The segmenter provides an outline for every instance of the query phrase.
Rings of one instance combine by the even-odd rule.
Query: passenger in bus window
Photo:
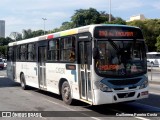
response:
[[[75,59],[75,53],[73,49],[70,51],[70,53],[69,60],[72,61],[76,60]]]
[[[119,64],[119,61],[117,56],[114,56],[112,60],[112,64]]]

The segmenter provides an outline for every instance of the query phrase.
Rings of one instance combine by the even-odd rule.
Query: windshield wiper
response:
[[[112,47],[118,52],[120,50],[116,44],[112,41],[113,40],[109,38],[108,40]]]

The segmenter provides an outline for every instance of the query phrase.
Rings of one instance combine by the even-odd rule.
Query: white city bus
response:
[[[160,67],[160,52],[148,52],[147,55],[147,61],[150,62],[151,65],[149,66],[153,65],[151,66],[155,66]]]
[[[71,104],[72,100],[75,99],[94,105],[116,103],[121,102],[132,101],[148,97],[148,84],[147,71],[146,48],[142,33],[139,28],[135,27],[120,25],[98,24],[100,25],[91,25],[72,29],[64,31],[33,38],[10,43],[9,42],[8,49],[8,54],[7,73],[8,77],[16,82],[21,83],[22,88],[24,89],[28,86],[30,86],[62,95],[63,101],[67,104]]]

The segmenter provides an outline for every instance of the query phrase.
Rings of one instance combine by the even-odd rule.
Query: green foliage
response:
[[[25,29],[22,31],[23,35],[23,39],[26,39],[39,36],[44,35],[44,31],[42,30],[32,31],[31,29],[25,30]],[[46,34],[49,32],[45,31]]]
[[[46,35],[48,33],[52,33],[61,31],[77,27],[93,24],[108,23],[109,14],[108,14],[103,11],[98,12],[97,10],[93,8],[88,8],[90,9],[82,9],[76,10],[73,16],[71,16],[71,21],[69,22],[67,21],[62,23],[62,25],[58,28],[56,28],[51,31],[45,31]],[[26,39],[38,36],[44,35],[44,31],[42,30],[33,31],[30,29],[25,30],[25,28],[22,32],[23,36],[16,36],[16,38],[14,34],[14,36],[16,39],[16,41],[24,39]],[[4,55],[5,57],[6,53],[5,50],[7,50],[6,47],[3,46],[6,45],[10,42],[13,41],[11,38],[0,38],[0,53]],[[116,19],[115,17],[111,15],[111,20],[112,20],[111,24],[126,24],[124,20],[118,17]]]
[[[33,37],[32,30],[31,29],[25,30],[25,29],[22,31],[23,35],[23,39],[33,38],[31,37]]]
[[[156,42],[160,42],[160,41],[157,41],[157,38],[160,34],[160,19],[150,19],[148,20],[142,21],[136,20],[138,21],[134,21],[127,23],[129,25],[136,26],[141,28],[144,35],[145,40],[148,47],[149,52],[150,51],[154,51],[158,50],[157,45],[160,44]]]
[[[159,35],[156,40],[157,40],[156,47],[157,47],[157,51],[160,51],[160,35]]]
[[[71,21],[69,22],[65,22],[61,24],[63,25],[59,28],[56,28],[52,30],[52,32],[56,32],[69,29],[82,26],[93,24],[108,23],[109,14],[108,14],[103,11],[98,12],[97,10],[93,8],[88,8],[90,9],[82,9],[76,10],[76,11],[72,17],[71,15]],[[122,19],[118,17],[116,18],[111,15],[111,20],[114,21],[110,23],[113,24],[126,24],[126,22]]]
[[[44,34],[44,31],[42,30],[36,30],[38,31],[33,31],[31,36],[35,37],[40,36]]]
[[[110,14],[108,14],[103,11],[98,12],[97,10],[93,8],[88,8],[90,9],[82,9],[76,10],[75,14],[71,17],[71,19],[73,27],[77,27],[93,24],[108,23],[109,15]],[[120,18],[116,18],[111,15],[111,20],[113,21],[112,24],[116,24],[114,23],[121,24],[126,24],[125,21]]]
[[[60,31],[61,31],[69,29],[74,28],[74,26],[73,22],[65,22],[61,24],[63,25],[57,30]]]
[[[0,46],[8,45],[8,43],[14,41],[10,38],[8,37],[6,38],[0,38]]]
[[[82,9],[76,10],[76,12],[71,18],[72,22],[73,20],[74,27],[78,27],[87,25],[97,23],[99,22],[100,13],[95,9],[94,8],[90,8],[88,9]]]
[[[7,46],[6,45],[4,46],[0,46],[0,57],[5,58],[6,58],[7,54]]]
[[[14,41],[10,38],[8,37],[6,38],[0,38],[0,57],[5,57],[6,59],[7,53],[7,46],[9,42],[13,42]]]
[[[56,28],[51,31],[49,31],[49,33],[52,32],[52,33],[61,31],[77,27],[93,24],[104,24],[102,23],[109,24],[121,24],[125,25],[125,24],[133,26],[137,26],[137,27],[141,28],[142,31],[149,51],[160,51],[160,19],[150,19],[142,21],[138,20],[126,23],[123,19],[119,17],[113,17],[115,16],[111,15],[111,22],[108,22],[109,16],[109,14],[103,11],[100,11],[100,12],[93,8],[88,8],[90,9],[82,9],[76,10],[74,14],[71,17],[71,21],[68,22],[68,21],[62,23],[62,25],[58,28]],[[33,30],[29,29],[27,30],[23,30],[23,39],[27,39],[33,37],[39,36],[44,34],[44,32],[43,30],[31,31]],[[8,44],[11,41],[8,37],[6,41],[5,38],[2,38],[0,40],[0,45],[3,46]],[[47,31],[45,31],[46,35],[47,33]]]
[[[125,22],[122,18],[118,17],[113,20],[114,21],[108,22],[108,21],[104,23],[109,24],[119,24],[126,25],[126,20]]]

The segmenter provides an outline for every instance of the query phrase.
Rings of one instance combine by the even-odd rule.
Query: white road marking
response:
[[[101,120],[101,119],[94,117],[92,117],[84,113],[80,112],[82,114],[93,119],[97,120]]]
[[[67,108],[67,109],[72,111],[76,111],[76,110],[73,109],[66,106],[62,104],[60,104],[56,102],[54,102],[48,99],[45,98],[43,98],[49,102],[60,106],[63,107]],[[81,114],[96,120],[102,120],[96,117],[93,117],[82,112],[78,112],[78,110],[77,112]],[[150,107],[157,109],[160,109],[160,108],[152,106],[145,104],[137,103],[137,102],[134,104],[138,104]],[[151,120],[143,117],[142,117],[135,117],[136,119],[145,120]],[[116,110],[114,109],[109,109],[117,112],[124,112],[122,111]],[[27,94],[34,95],[32,93],[25,91]],[[155,94],[159,94],[160,95],[159,93],[150,92],[150,93]],[[47,119],[45,117],[42,119]],[[1,76],[0,75],[0,77],[1,77]]]
[[[146,118],[141,117],[134,117],[141,120],[151,120]]]
[[[7,76],[0,76],[0,78],[5,78]]]
[[[43,117],[40,118],[47,120],[47,118]]]
[[[56,102],[54,102],[48,99],[44,98],[46,100],[51,103],[55,104],[68,109],[68,110],[75,111],[77,110],[75,110],[70,108],[64,105],[60,104]],[[101,119],[94,117],[93,117],[82,112],[80,112],[76,111],[79,113],[86,116],[96,120],[101,120]],[[27,94],[34,95],[32,93],[25,91]],[[45,117],[44,119],[46,119]]]
[[[63,107],[67,108],[67,109],[72,111],[76,111],[77,110],[75,110],[64,105],[60,104],[56,102],[54,102],[48,99],[44,98],[46,100],[49,102],[60,106]],[[78,112],[78,110],[77,112],[81,114],[91,118],[95,120],[102,120],[96,117],[93,117],[82,112]],[[139,103],[135,103],[138,104],[143,105],[157,109],[160,109],[160,108],[148,105]],[[141,117],[135,117],[136,119],[145,120],[151,120],[146,118]],[[113,109],[109,109],[113,111],[120,112],[121,114],[122,111],[117,110]],[[32,93],[25,91],[28,95],[29,94],[34,95]],[[46,119],[45,117],[44,119]]]
[[[61,104],[51,101],[45,98],[44,99],[54,104],[56,104],[60,106],[64,107],[72,111],[76,111],[76,110],[70,108]],[[101,120],[101,119],[94,117],[88,115],[82,112],[79,112],[77,111],[79,113],[86,116],[96,120]]]
[[[151,120],[143,117],[142,117],[134,117],[134,118],[142,120]],[[113,109],[109,109],[111,110],[119,113],[122,113],[122,111],[117,110]],[[145,104],[144,103],[144,105],[145,105]],[[123,111],[123,113],[124,113],[124,112]]]

